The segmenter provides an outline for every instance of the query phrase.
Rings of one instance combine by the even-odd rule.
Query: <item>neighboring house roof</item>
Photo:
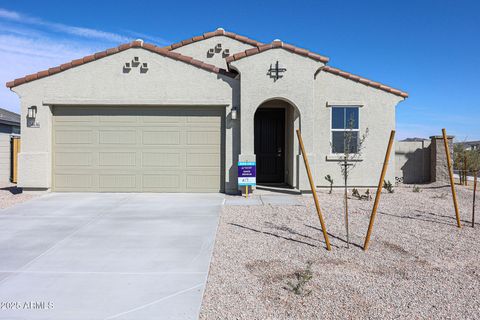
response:
[[[2,108],[0,108],[0,123],[15,125],[20,125],[20,115],[16,113],[12,112]]]
[[[321,62],[326,63],[329,61],[329,58],[320,55],[298,47],[288,44],[281,42],[283,41],[276,40],[271,43],[258,46],[254,48],[248,49],[242,52],[234,54],[226,58],[227,63],[239,60],[246,57],[255,55],[268,50],[276,48],[282,48],[287,50],[293,53],[301,55]]]
[[[171,45],[163,48],[137,40],[130,43],[125,44],[78,59],[72,61],[53,68],[25,76],[6,83],[6,87],[10,88],[58,73],[83,64],[132,48],[142,48],[176,60],[184,62],[205,70],[219,74],[223,74],[233,78],[237,74],[182,54],[171,51],[177,48],[206,39],[217,36],[225,36],[254,46],[255,47],[226,57],[227,65],[231,62],[275,48],[282,48],[296,54],[303,56],[325,63],[329,62],[329,58],[289,44],[276,40],[269,44],[265,44],[220,28],[215,31],[206,33]],[[373,87],[404,98],[408,98],[408,93],[402,91],[391,87],[329,66],[324,66],[321,70]]]
[[[226,32],[223,28],[219,28],[212,32],[207,32],[202,35],[190,38],[168,46],[164,47],[164,49],[173,50],[183,46],[217,36],[225,36],[239,41],[253,46],[259,46],[264,44],[260,42],[247,37],[236,34],[232,32]]]
[[[52,68],[22,77],[6,83],[6,87],[10,88],[29,82],[55,74],[59,73],[68,69],[82,65],[120,52],[132,48],[143,48],[150,51],[175,60],[181,61],[202,69],[219,74],[224,74],[231,77],[235,77],[236,74],[209,64],[178,53],[169,51],[163,48],[137,40],[130,43],[125,44],[96,53]]]
[[[365,78],[343,71],[339,69],[328,66],[324,66],[321,70],[340,76],[366,85],[400,96],[404,98],[408,98],[408,93],[402,91],[383,84],[378,82],[375,82]]]
[[[466,141],[454,143],[457,145],[459,145],[465,147],[469,147],[480,146],[480,140],[476,141]]]
[[[425,140],[429,141],[431,139],[416,137],[412,137],[414,138],[406,138],[402,140],[399,141],[402,142],[418,142],[427,141]]]

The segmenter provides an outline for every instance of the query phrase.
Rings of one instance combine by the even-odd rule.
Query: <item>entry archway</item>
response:
[[[298,144],[295,139],[294,130],[300,128],[300,114],[297,108],[290,102],[284,99],[276,98],[263,102],[257,109],[254,116],[254,152],[256,157],[257,169],[257,183],[260,185],[288,185],[294,187],[298,187],[298,175],[296,153],[297,155]]]

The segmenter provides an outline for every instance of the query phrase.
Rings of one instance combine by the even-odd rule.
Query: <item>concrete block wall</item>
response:
[[[395,145],[395,176],[398,181],[409,184],[430,182],[431,178],[431,147],[430,149],[431,141],[429,140],[425,140],[421,141],[397,141]]]
[[[408,184],[437,182],[435,181],[445,182],[449,182],[449,176],[446,153],[443,138],[442,136],[431,136],[430,140],[416,141],[402,141],[396,142],[395,155],[395,172],[396,180]],[[448,141],[452,162],[453,160],[453,136],[448,136]]]
[[[431,136],[431,155],[432,159],[431,166],[431,181],[434,182],[449,182],[449,174],[446,154],[443,136]],[[450,154],[452,160],[453,162],[453,136],[447,136]]]

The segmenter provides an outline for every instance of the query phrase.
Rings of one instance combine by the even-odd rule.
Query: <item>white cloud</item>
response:
[[[87,38],[92,39],[92,38],[104,40],[114,42],[128,42],[132,40],[130,37],[128,37],[114,33],[82,27],[72,26],[67,25],[58,23],[50,22],[43,20],[39,18],[32,17],[13,11],[11,11],[0,8],[0,18],[24,24],[28,24],[40,27],[44,27],[53,31],[59,32],[63,33]]]
[[[21,15],[19,13],[12,11],[10,11],[0,8],[0,17],[3,18],[14,20],[19,20],[21,19]]]
[[[0,107],[19,112],[19,98],[5,86],[5,83],[20,77],[56,66],[69,61],[134,40],[136,36],[156,41],[160,45],[167,44],[166,40],[130,31],[124,31],[125,35],[88,28],[73,26],[46,21],[42,19],[25,15],[21,13],[0,8]]]

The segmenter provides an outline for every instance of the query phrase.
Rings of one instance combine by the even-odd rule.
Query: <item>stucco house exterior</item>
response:
[[[277,40],[266,44],[220,29],[163,48],[138,40],[8,82],[7,86],[21,98],[22,149],[19,158],[19,186],[31,190],[116,192],[218,192],[237,193],[237,161],[257,161],[257,183],[284,183],[301,190],[310,189],[294,130],[301,130],[316,181],[321,186],[327,183],[323,178],[328,173],[340,184],[341,179],[338,161],[343,150],[343,136],[347,124],[359,136],[369,128],[369,135],[360,161],[350,180],[353,186],[372,186],[377,184],[390,130],[395,129],[395,106],[409,95],[404,92],[327,65],[328,58]],[[394,180],[394,156],[386,179]]]

